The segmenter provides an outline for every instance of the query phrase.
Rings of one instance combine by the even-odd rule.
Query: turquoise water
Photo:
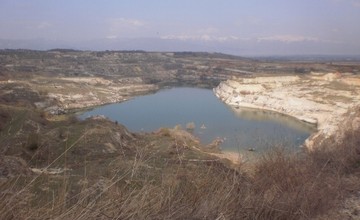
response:
[[[195,128],[192,133],[199,138],[203,144],[209,144],[216,138],[222,138],[221,149],[225,151],[240,151],[252,148],[256,151],[261,151],[270,147],[281,144],[290,147],[299,147],[304,141],[315,129],[313,126],[290,117],[273,112],[241,108],[237,109],[229,107],[222,102],[213,94],[212,90],[195,88],[172,88],[161,90],[154,94],[137,97],[126,102],[102,106],[82,114],[79,118],[84,119],[92,115],[103,115],[126,126],[130,131],[137,132],[150,132],[158,129],[164,127],[172,128],[177,125],[181,125],[185,130],[187,122],[195,122]]]

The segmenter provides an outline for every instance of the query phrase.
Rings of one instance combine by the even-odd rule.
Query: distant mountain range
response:
[[[269,41],[259,40],[242,40],[232,39],[224,41],[209,41],[189,40],[173,39],[151,38],[136,38],[130,39],[122,38],[120,39],[116,38],[114,39],[104,39],[77,41],[73,41],[69,42],[60,40],[32,39],[24,40],[0,39],[0,49],[20,49],[47,50],[57,48],[62,48],[80,50],[93,50],[97,51],[110,50],[134,50],[170,52],[179,51],[208,52],[218,52],[228,54],[245,56],[250,57],[259,57],[275,59],[284,59],[284,56],[293,60],[302,59],[312,60],[315,58],[316,60],[342,59],[360,60],[360,46],[356,47],[350,45],[334,44],[327,42],[302,41],[296,42]]]

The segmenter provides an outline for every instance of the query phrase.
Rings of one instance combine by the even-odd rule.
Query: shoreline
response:
[[[259,110],[270,111],[294,118],[310,125],[316,126],[317,130],[310,137],[306,139],[303,145],[311,149],[314,145],[314,140],[321,136],[323,139],[335,133],[339,124],[342,120],[343,116],[349,108],[350,104],[336,103],[322,103],[323,97],[319,96],[320,101],[313,98],[309,99],[303,91],[318,92],[313,90],[314,86],[319,86],[322,88],[329,89],[323,86],[333,82],[324,80],[312,79],[308,75],[306,78],[290,75],[292,76],[270,77],[238,78],[221,82],[218,86],[212,89],[216,97],[226,104],[234,108],[249,108]],[[116,101],[107,98],[103,99],[97,98],[95,93],[91,98],[95,98],[90,103],[86,100],[76,99],[75,95],[69,96],[67,102],[73,103],[70,107],[65,102],[57,106],[64,109],[68,113],[75,114],[79,112],[84,112],[105,105],[123,102],[139,96],[155,93],[163,89],[155,85],[149,84],[143,84],[147,88],[139,93],[137,90],[132,94],[127,92],[126,96],[121,95]],[[237,161],[233,158],[240,156],[231,155],[226,157],[232,161]],[[353,103],[355,106],[360,103],[360,99]],[[334,95],[330,93],[324,95]]]
[[[340,87],[340,81],[334,80],[330,81],[315,79],[310,75],[301,77],[295,76],[281,77],[271,76],[267,77],[239,78],[225,81],[220,83],[219,86],[213,89],[215,96],[225,103],[233,108],[248,108],[276,112],[316,126],[317,131],[304,141],[304,145],[309,149],[313,148],[316,142],[320,142],[329,137],[336,134],[339,129],[339,125],[343,122],[349,110],[360,105],[360,87],[353,86],[350,92],[344,88],[329,88],[333,84],[338,83]]]
[[[258,106],[250,103],[240,103],[236,105],[233,104],[229,104],[228,105],[237,109],[238,108],[247,108],[257,110],[261,110],[268,111],[276,113],[289,117],[293,118],[298,120],[312,125],[318,127],[318,123],[317,120],[309,118],[299,116],[286,113],[287,112],[280,111],[275,109]],[[222,100],[221,97],[219,97],[217,93],[214,92],[214,93],[216,97],[223,101],[226,105],[227,103]],[[214,88],[213,90],[214,91]]]
[[[221,159],[225,158],[230,160],[232,163],[237,164],[241,163],[244,159],[244,155],[241,153],[235,152],[221,151],[217,152],[219,153],[209,153],[212,155],[217,157]],[[114,103],[105,103],[101,105],[97,105],[95,106],[77,109],[72,109],[71,113],[76,114],[82,114],[87,111],[90,110],[103,106],[108,105],[119,103],[121,103],[125,101],[130,100],[137,97],[154,93],[153,91],[149,91],[151,92],[145,94],[137,95],[129,99]],[[295,119],[300,120],[297,118],[279,111],[275,111],[271,109],[263,108],[259,108],[254,105],[248,104],[250,105],[238,106],[233,106],[236,107],[247,108],[254,109],[258,111],[262,110],[276,113],[282,115],[281,117],[291,117],[291,119]],[[168,88],[160,88],[159,90],[155,91],[155,93],[160,91],[164,89],[170,89]],[[200,143],[204,146],[206,146],[209,144],[204,143]],[[202,150],[202,152],[209,154],[206,150]],[[303,122],[309,124],[309,126],[314,125],[308,122]],[[155,131],[157,130],[152,131],[145,132],[147,133],[151,133]],[[213,91],[214,93],[215,88],[214,88],[208,92]],[[136,131],[133,133],[142,133],[137,131]],[[216,97],[219,98],[216,93],[215,94]],[[288,120],[290,119],[285,119]]]

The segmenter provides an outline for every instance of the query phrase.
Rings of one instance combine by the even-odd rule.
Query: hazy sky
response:
[[[3,43],[2,47],[16,47],[13,42],[23,42],[18,46],[37,40],[35,47],[42,41],[52,46],[58,46],[65,45],[69,47],[93,49],[116,49],[191,50],[192,45],[197,50],[226,52],[243,54],[360,54],[360,0],[100,0],[0,0],[0,40],[14,40],[11,45]]]

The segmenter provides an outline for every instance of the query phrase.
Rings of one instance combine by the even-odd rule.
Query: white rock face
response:
[[[236,107],[247,107],[274,111],[292,116],[308,123],[316,124],[318,128],[318,132],[310,137],[306,143],[307,147],[312,147],[312,143],[311,139],[320,135],[324,137],[328,137],[338,131],[338,125],[344,120],[345,114],[349,109],[356,106],[360,106],[360,86],[353,86],[350,90],[346,84],[342,82],[347,80],[338,76],[329,78],[329,73],[323,77],[309,75],[300,77],[298,76],[257,77],[253,78],[242,78],[230,80],[221,83],[214,91],[215,95],[227,104]]]
[[[57,101],[58,107],[65,110],[86,108],[87,107],[103,105],[104,104],[120,102],[140,94],[144,94],[149,92],[158,90],[158,86],[151,84],[147,84],[143,83],[142,79],[138,77],[134,77],[122,78],[116,81],[109,80],[98,77],[62,77],[62,78],[53,78],[53,86],[47,87],[48,92],[47,96],[51,99]],[[61,83],[61,86],[57,85]]]

